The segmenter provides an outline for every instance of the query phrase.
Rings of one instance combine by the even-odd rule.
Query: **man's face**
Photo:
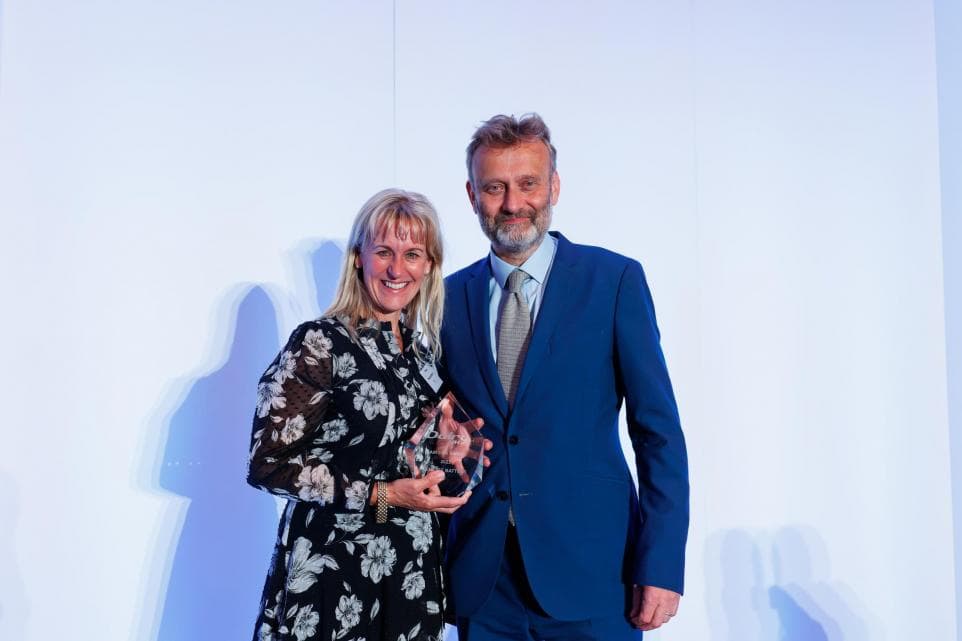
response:
[[[540,141],[530,141],[503,148],[481,147],[476,150],[472,161],[473,182],[469,180],[466,186],[470,200],[484,232],[490,240],[493,248],[499,256],[526,259],[541,242],[551,223],[552,207],[557,201],[560,189],[560,180],[557,172],[551,172],[549,149]]]

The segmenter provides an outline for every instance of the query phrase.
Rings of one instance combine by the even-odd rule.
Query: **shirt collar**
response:
[[[499,258],[493,251],[489,251],[489,261],[492,274],[499,286],[503,289],[511,272],[518,268],[524,271],[540,285],[544,283],[556,251],[557,241],[553,236],[547,233],[539,246],[535,251],[521,266],[517,267]]]

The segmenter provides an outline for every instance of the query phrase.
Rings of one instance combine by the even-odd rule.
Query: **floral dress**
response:
[[[301,324],[260,380],[253,428],[248,481],[256,487],[289,499],[280,521],[276,543],[253,636],[260,641],[337,641],[440,641],[444,632],[440,537],[435,514],[391,507],[387,523],[376,524],[375,509],[368,504],[373,482],[410,476],[400,449],[407,436],[417,428],[422,412],[439,400],[435,365],[413,349],[419,335],[403,328],[404,350],[400,350],[388,323],[364,322],[357,329],[357,339],[352,338],[341,319],[325,318]]]

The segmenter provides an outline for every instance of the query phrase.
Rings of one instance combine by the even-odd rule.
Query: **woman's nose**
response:
[[[401,273],[401,263],[399,258],[395,258],[388,264],[387,273],[389,278],[393,279]]]

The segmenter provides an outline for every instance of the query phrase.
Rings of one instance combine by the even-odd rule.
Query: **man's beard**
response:
[[[552,215],[552,208],[549,203],[542,209],[529,213],[515,214],[499,213],[491,223],[484,215],[479,216],[483,230],[498,253],[515,254],[521,254],[540,244],[550,226]],[[531,225],[518,224],[504,225],[503,221],[508,218],[516,218],[525,217],[529,219]]]

